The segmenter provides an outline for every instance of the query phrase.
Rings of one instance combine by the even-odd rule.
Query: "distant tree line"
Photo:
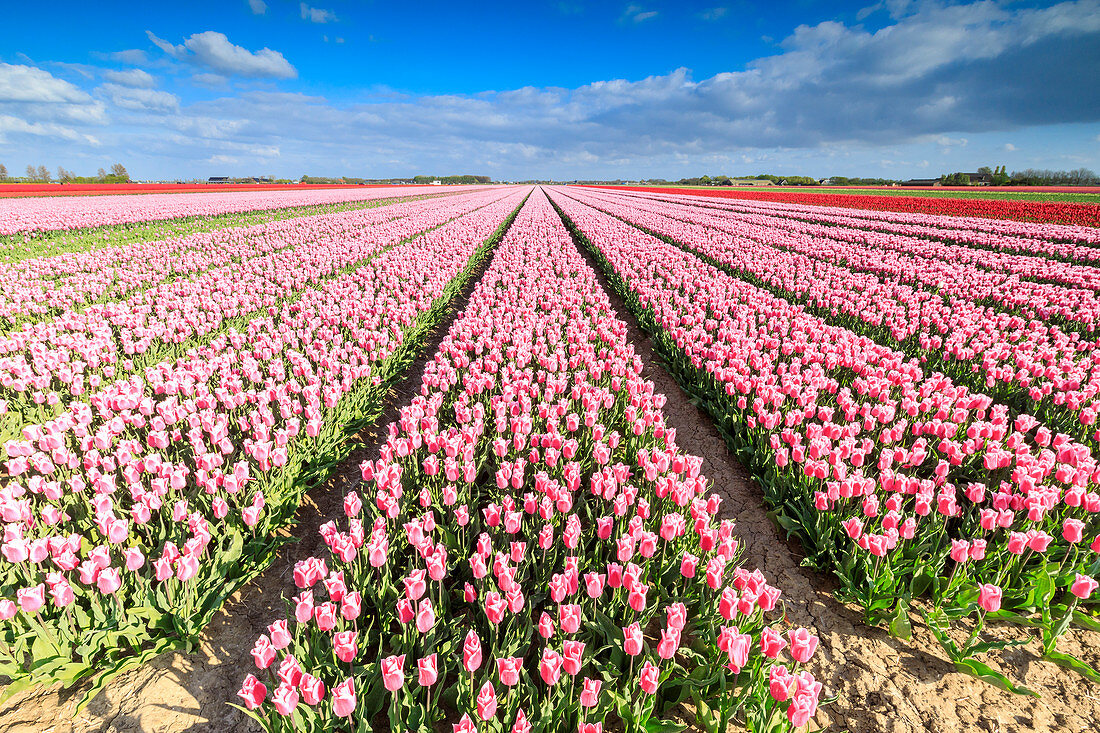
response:
[[[832,185],[837,186],[873,186],[890,185],[898,181],[893,179],[858,177],[833,176],[829,179]]]
[[[795,175],[764,174],[736,176],[720,175],[682,178],[676,181],[668,181],[664,179],[649,179],[646,183],[704,186],[730,186],[735,185],[735,181],[756,180],[766,180],[776,185],[805,186],[813,186],[820,185],[820,180],[809,176]],[[891,179],[836,176],[826,179],[831,185],[845,186],[888,185],[896,182]]]
[[[1029,169],[1021,171],[1013,171],[1010,178],[1010,184],[1015,185],[1046,186],[1093,186],[1100,185],[1100,176],[1088,169],[1083,168],[1067,171],[1059,171],[1044,169]]]
[[[58,166],[56,180],[62,183],[125,183],[129,181],[129,175],[125,167],[119,163],[115,163],[111,168],[109,173],[103,168],[98,169],[96,176],[79,176],[61,166]],[[6,166],[0,163],[0,181],[15,183],[51,183],[54,179],[46,165],[35,166],[28,163],[23,177],[10,177]]]
[[[437,179],[443,184],[490,184],[492,180],[490,176],[468,175],[433,176],[429,175],[418,175],[411,177],[397,178],[372,179],[353,177],[323,177],[304,175],[300,178],[301,182],[307,184],[351,184],[355,185],[370,184],[429,184]]]
[[[938,181],[947,186],[967,186],[976,184],[998,186],[1020,185],[1025,186],[1093,186],[1100,185],[1100,176],[1088,169],[1082,168],[1069,171],[1059,171],[1044,169],[1026,169],[1022,171],[1014,171],[1008,175],[1005,165],[993,168],[986,166],[979,167],[976,172],[978,180],[973,180],[970,174],[959,172],[941,175]]]

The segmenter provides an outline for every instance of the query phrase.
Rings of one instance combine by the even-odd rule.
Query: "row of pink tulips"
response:
[[[640,374],[642,366],[594,274],[580,255],[541,190],[522,209],[465,309],[425,370],[420,394],[402,408],[377,459],[363,463],[364,486],[344,497],[345,518],[321,527],[330,555],[299,562],[289,617],[273,621],[251,651],[256,669],[244,679],[239,695],[246,710],[267,730],[372,730],[379,712],[389,711],[389,730],[435,730],[445,714],[454,731],[597,731],[615,719],[631,730],[661,729],[660,712],[688,697],[710,730],[723,730],[734,715],[754,731],[775,730],[806,723],[815,711],[821,687],[801,666],[810,659],[818,640],[805,629],[779,630],[769,621],[780,594],[758,573],[739,566],[736,534],[699,470],[700,460],[680,451],[661,411],[664,400]]]
[[[7,481],[0,490],[3,543],[0,550],[0,673],[22,683],[57,680],[69,682],[100,673],[115,673],[162,650],[193,639],[234,589],[264,568],[278,542],[270,534],[292,516],[303,491],[302,475],[309,465],[337,453],[346,427],[378,411],[388,380],[408,362],[495,232],[501,232],[525,193],[522,189],[500,190],[492,203],[380,254],[354,270],[310,288],[173,361],[153,365],[141,375],[109,383],[71,403],[58,417],[23,429],[21,437],[5,444]]]
[[[284,219],[241,228],[230,227],[137,244],[127,244],[59,255],[27,258],[11,264],[0,275],[0,322],[6,322],[9,328],[84,307],[90,303],[115,301],[159,283],[195,276],[206,271],[224,268],[316,239],[348,238],[359,228],[410,215],[417,208],[408,204],[395,205],[396,199],[380,199],[359,218],[337,213]]]
[[[187,217],[215,216],[228,213],[353,201],[361,201],[407,195],[411,192],[423,192],[424,188],[387,187],[371,188],[308,189],[299,191],[238,191],[220,192],[26,198],[0,198],[0,235],[108,226]]]
[[[60,414],[74,395],[79,398],[117,379],[139,377],[145,366],[185,354],[187,350],[234,326],[240,328],[256,314],[273,309],[307,288],[350,270],[397,243],[458,217],[466,216],[509,195],[499,189],[435,201],[404,203],[390,211],[375,209],[311,218],[300,222],[300,231],[286,230],[294,242],[288,247],[206,272],[197,277],[170,282],[133,294],[123,301],[104,303],[32,324],[0,336],[0,408],[6,408],[7,416],[0,416],[0,440],[12,439],[27,424],[40,422]],[[273,231],[284,231],[279,223]]]
[[[712,226],[704,216],[696,223],[680,219],[656,202],[642,208],[631,202],[581,196],[577,198],[671,240],[779,293],[805,303],[838,324],[898,346],[936,367],[951,372],[955,380],[993,391],[998,399],[1042,418],[1048,426],[1095,447],[1100,441],[1100,433],[1095,424],[1100,405],[1100,370],[1094,369],[1095,342],[1051,325],[995,310],[958,297],[950,297],[770,244],[732,234]]]
[[[899,280],[948,296],[1008,309],[1029,318],[1058,319],[1072,329],[1093,332],[1100,316],[1100,267],[1054,260],[1039,256],[1014,255],[941,242],[837,226],[829,226],[780,217],[730,213],[673,202],[667,202],[662,209],[693,222],[700,222],[743,238],[749,238],[769,246],[786,249],[837,264]]]
[[[912,212],[831,207],[783,202],[730,199],[639,191],[621,193],[663,201],[690,201],[697,205],[830,223],[864,229],[869,229],[969,244],[985,248],[1034,254],[1052,254],[1074,260],[1082,257],[1087,260],[1095,258],[1095,249],[1063,248],[1064,244],[1094,246],[1100,245],[1100,234],[1095,227],[1033,222],[1005,219],[925,214]]]
[[[960,669],[1024,691],[973,657],[974,649],[989,649],[994,642],[953,643],[944,631],[951,619],[976,616],[979,626],[992,612],[1039,625],[1047,658],[1082,670],[1084,665],[1053,648],[1065,620],[1089,623],[1077,604],[1091,598],[1099,565],[1100,468],[1088,448],[1025,414],[1011,416],[1007,408],[938,374],[926,374],[915,359],[818,318],[756,286],[726,274],[690,254],[558,191],[551,197],[598,251],[636,311],[657,331],[682,383],[699,391],[763,484],[767,501],[782,512],[782,524],[801,538],[811,558],[837,572],[845,596],[862,603],[871,622],[893,618],[898,632],[908,627],[908,600],[928,594],[934,607],[926,618]]]

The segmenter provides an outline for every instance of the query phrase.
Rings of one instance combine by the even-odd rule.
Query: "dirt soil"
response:
[[[736,520],[748,567],[758,567],[781,589],[790,623],[812,628],[822,639],[810,669],[824,685],[824,695],[838,698],[818,711],[809,728],[858,733],[877,731],[1081,731],[1095,728],[1100,718],[1100,686],[1039,658],[1037,642],[986,658],[987,663],[1043,695],[1041,699],[1017,696],[956,672],[930,633],[913,618],[914,637],[906,642],[863,624],[858,609],[838,603],[831,594],[834,584],[829,576],[800,567],[801,553],[796,543],[788,542],[766,515],[761,492],[731,455],[709,417],[693,404],[662,367],[649,339],[639,329],[621,302],[612,293],[612,303],[631,327],[630,335],[646,366],[645,373],[667,397],[666,416],[684,450],[704,457],[703,471],[724,500],[723,514]],[[421,358],[391,393],[388,410],[373,431],[360,435],[360,446],[328,484],[311,493],[299,511],[294,532],[302,541],[287,547],[270,570],[234,596],[203,636],[201,647],[191,654],[169,653],[115,680],[75,720],[73,713],[81,691],[67,692],[55,688],[24,691],[0,708],[0,731],[13,733],[248,732],[259,730],[253,722],[229,705],[251,665],[250,649],[267,624],[286,613],[281,594],[292,587],[291,569],[297,560],[325,551],[316,528],[340,512],[342,494],[359,482],[358,462],[377,455],[383,429],[418,389],[426,358]],[[1100,668],[1100,634],[1070,629],[1058,647]],[[1014,627],[997,627],[993,634],[1016,639],[1023,631]],[[442,324],[424,353],[431,355],[450,322]]]

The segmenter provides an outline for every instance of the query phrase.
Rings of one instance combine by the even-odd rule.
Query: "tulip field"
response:
[[[830,699],[816,673],[828,631],[791,622],[780,578],[746,560],[737,516],[722,508],[726,490],[684,446],[630,334],[638,323],[675,381],[703,407],[755,484],[775,523],[802,546],[803,564],[834,579],[834,595],[901,640],[927,629],[956,670],[1020,696],[1040,694],[990,662],[989,654],[1038,640],[1042,659],[1084,685],[1100,684],[1100,672],[1059,644],[1070,629],[1100,630],[1100,233],[1089,210],[961,216],[946,203],[942,211],[589,187],[484,186],[432,191],[411,187],[0,199],[0,631],[0,700],[41,684],[79,690],[82,707],[122,674],[170,650],[191,650],[232,595],[267,569],[297,533],[295,514],[389,406],[379,445],[319,529],[320,551],[287,568],[282,606],[233,670],[236,715],[265,731],[708,731],[781,731],[804,727]],[[391,386],[419,362],[414,394],[392,402]]]

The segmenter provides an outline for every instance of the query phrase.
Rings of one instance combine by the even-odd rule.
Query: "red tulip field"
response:
[[[931,199],[837,196],[841,201],[575,186],[406,187],[0,198],[0,728],[12,730],[427,731],[506,733],[843,730],[1084,729],[1100,717],[1100,238],[1098,205]]]

